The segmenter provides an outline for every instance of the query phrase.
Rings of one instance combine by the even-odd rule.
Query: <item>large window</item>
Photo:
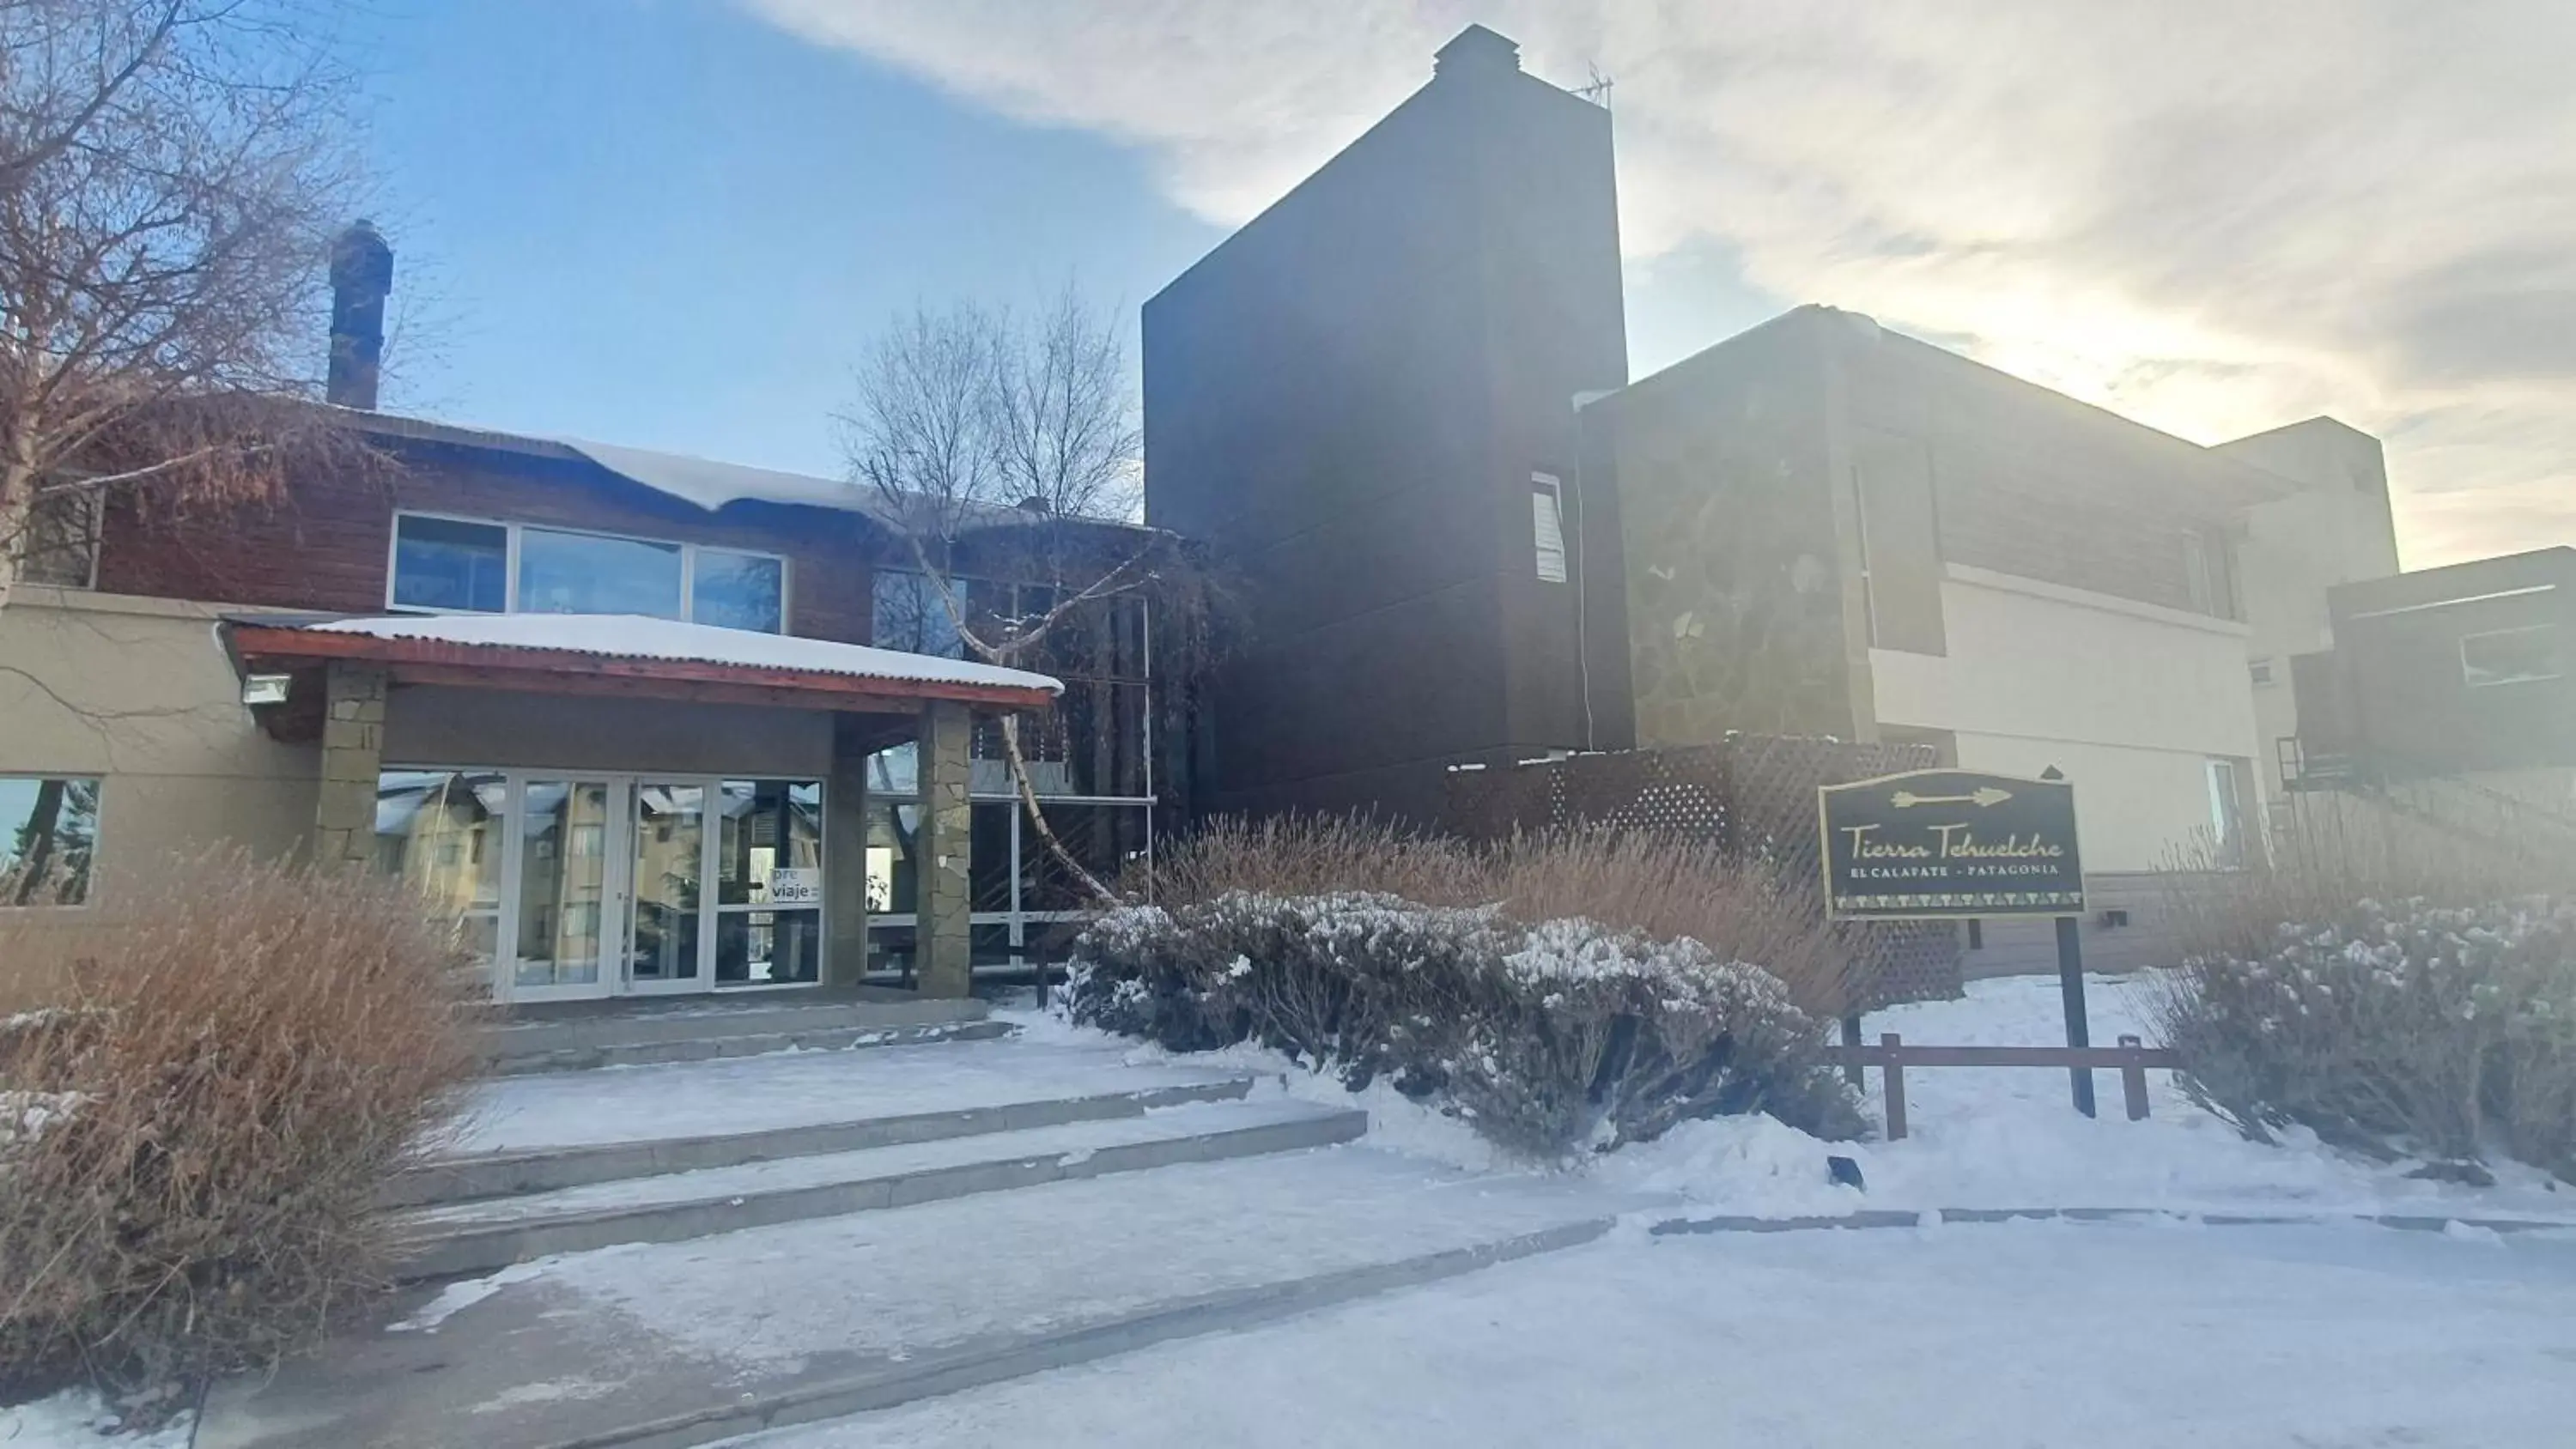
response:
[[[785,629],[786,566],[778,556],[707,546],[542,527],[402,513],[396,521],[387,603],[394,609],[438,612],[636,614],[772,633]]]
[[[97,778],[41,777],[0,777],[0,908],[81,905],[88,899],[96,841],[100,782]]]
[[[683,549],[679,545],[580,533],[531,528],[522,530],[517,575],[517,611],[532,613],[629,614],[678,619],[686,613]]]
[[[2460,649],[2464,682],[2472,688],[2547,681],[2561,678],[2562,670],[2558,628],[2554,625],[2542,625],[2465,635],[2461,638]]]

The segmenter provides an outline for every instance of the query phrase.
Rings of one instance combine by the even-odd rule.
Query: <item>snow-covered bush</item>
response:
[[[1231,889],[1203,902],[1115,909],[1096,920],[1077,943],[1070,1002],[1075,1019],[1191,1052],[1253,1040],[1285,1051],[1356,1089],[1382,1077],[1409,1096],[1437,1101],[1503,1147],[1541,1158],[1649,1139],[1684,1119],[1760,1109],[1822,1136],[1853,1136],[1861,1124],[1846,1089],[1820,1059],[1824,1023],[1797,1008],[1777,978],[1688,938],[1662,941],[1576,917],[1519,924],[1496,907],[1422,906],[1391,895],[1349,892],[1283,896]]]
[[[2546,896],[2463,908],[2369,900],[2204,947],[2170,982],[2162,1012],[2167,1042],[2186,1055],[2185,1087],[2199,1100],[2257,1138],[2295,1122],[2329,1141],[2383,1155],[2407,1151],[2457,1163],[2499,1152],[2576,1180],[2576,901]]]

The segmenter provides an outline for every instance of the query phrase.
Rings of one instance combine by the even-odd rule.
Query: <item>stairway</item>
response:
[[[690,997],[563,1009],[525,1009],[489,1030],[490,1072],[500,1076],[699,1061],[791,1050],[823,1050],[993,1038],[1008,1034],[1008,1025],[990,1020],[988,1004],[967,998],[854,999],[783,993],[725,998]]]
[[[532,1032],[516,1058],[599,1063],[666,1049],[686,1058],[613,1070],[523,1071],[482,1083],[443,1151],[385,1192],[414,1286],[385,1309],[378,1326],[345,1333],[314,1357],[218,1387],[198,1428],[199,1449],[560,1449],[709,1444],[768,1426],[849,1414],[1280,1317],[1594,1240],[1635,1203],[1548,1175],[1476,1175],[1364,1145],[1367,1115],[1340,1102],[1299,1101],[1275,1080],[1068,1032],[885,1044],[869,1050],[736,1051],[746,1038],[855,1045],[891,1028],[885,1021],[796,1014],[671,1025],[589,1022],[577,1040]],[[976,1013],[900,1024],[1014,1029]]]

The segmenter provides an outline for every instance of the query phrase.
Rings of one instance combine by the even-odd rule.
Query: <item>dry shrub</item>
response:
[[[2174,903],[2186,964],[2164,980],[2160,1008],[2166,1040],[2187,1058],[2182,1083],[2197,1100],[2258,1139],[2298,1124],[2337,1144],[2381,1157],[2412,1153],[2459,1165],[2498,1151],[2576,1180],[2576,891],[2569,891],[2564,865],[2479,848],[2422,823],[2368,809],[2329,805],[2307,810],[2274,840],[2271,864],[2195,876]]]
[[[263,1362],[322,1333],[342,1308],[385,1281],[389,1243],[372,1201],[386,1177],[432,1143],[476,1063],[473,980],[449,935],[398,882],[313,873],[224,852],[184,864],[135,922],[85,938],[62,996],[0,1032],[0,1251],[0,1398],[80,1374],[115,1390],[180,1383],[235,1365]],[[0,973],[32,954],[63,950],[62,938],[0,937]]]
[[[1724,958],[1756,963],[1781,981],[1799,1009],[1821,1016],[1840,1016],[1857,996],[1856,954],[1824,919],[1820,903],[1757,862],[1731,860],[1715,846],[1648,832],[1563,830],[1524,834],[1484,848],[1363,818],[1289,815],[1257,821],[1221,818],[1186,840],[1158,849],[1150,882],[1131,883],[1158,904],[1173,906],[1212,901],[1232,891],[1286,897],[1368,891],[1434,907],[1495,907],[1505,919],[1529,925],[1577,916],[1657,942],[1696,940]]]

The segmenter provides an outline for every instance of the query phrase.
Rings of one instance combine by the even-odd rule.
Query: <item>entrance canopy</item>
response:
[[[246,682],[278,678],[263,713],[273,735],[309,738],[319,731],[322,689],[294,682],[336,662],[382,670],[389,682],[870,713],[910,713],[935,700],[991,710],[1042,709],[1063,689],[1053,677],[971,661],[640,616],[531,614],[491,615],[233,617],[222,626],[226,644]]]

